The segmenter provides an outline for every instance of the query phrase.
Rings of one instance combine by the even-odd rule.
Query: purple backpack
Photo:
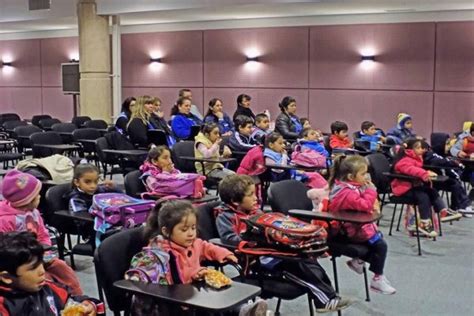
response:
[[[143,194],[142,197],[148,196],[159,197],[166,197],[173,196],[179,198],[201,198],[205,196],[205,192],[203,183],[205,179],[205,177],[201,175],[192,173],[180,173],[174,174],[160,173],[152,175],[144,173],[141,179],[145,179],[145,185],[148,191],[148,193]]]
[[[130,228],[145,223],[149,212],[150,212],[155,205],[155,201],[145,200],[134,198],[122,193],[102,193],[93,195],[93,203],[89,210],[89,211],[95,218],[95,223],[94,227],[96,231],[104,232],[109,228],[115,226],[121,226],[125,228]]]

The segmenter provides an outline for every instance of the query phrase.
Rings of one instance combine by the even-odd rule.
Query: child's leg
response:
[[[428,195],[429,196],[431,205],[433,205],[435,212],[439,213],[442,210],[447,208],[447,206],[444,200],[439,196],[438,192],[434,189],[433,188],[424,186],[425,190],[425,191]]]
[[[417,202],[417,206],[420,214],[420,218],[423,220],[427,220],[431,218],[431,209],[432,205],[430,199],[430,197],[426,191],[426,189],[423,185],[423,187],[416,187],[412,189],[412,193],[413,193]]]
[[[229,169],[223,168],[225,169],[214,169],[210,172],[209,172],[207,176],[211,178],[223,179],[224,178],[229,175],[235,174],[235,172]]]
[[[451,193],[451,207],[453,210],[464,209],[470,206],[471,202],[467,195],[467,193],[462,184],[459,180],[452,179],[452,182],[450,183],[449,190]]]
[[[360,258],[370,264],[369,270],[373,272],[376,275],[383,275],[385,262],[387,254],[387,249],[388,247],[386,241],[382,238],[372,244],[368,243],[367,244],[369,251],[366,257]]]
[[[72,295],[84,295],[81,288],[80,283],[74,271],[64,261],[57,259],[53,259],[52,261],[45,265],[46,273],[55,281],[61,284],[65,285],[69,287]]]

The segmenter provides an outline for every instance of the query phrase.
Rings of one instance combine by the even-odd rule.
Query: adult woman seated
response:
[[[232,121],[228,115],[223,111],[223,104],[221,100],[217,98],[214,98],[209,101],[209,108],[207,113],[204,119],[204,123],[214,123],[218,125],[221,136],[231,136],[234,130],[234,125]]]
[[[191,99],[184,97],[182,97],[177,100],[176,106],[173,109],[171,113],[173,117],[171,123],[172,132],[176,137],[178,139],[184,140],[189,138],[191,135],[191,126],[199,126],[203,124],[201,120],[190,112],[191,106]]]
[[[242,115],[249,117],[255,122],[255,115],[252,111],[250,107],[251,102],[251,97],[248,95],[244,94],[240,94],[237,98],[237,108],[233,116],[234,126],[237,116]]]
[[[132,110],[131,118],[127,126],[127,133],[132,143],[140,147],[148,147],[149,143],[147,134],[149,130],[155,130],[162,129],[161,125],[153,114],[156,108],[156,104],[159,99],[149,96],[140,96],[137,100],[135,105]]]
[[[279,104],[281,112],[276,119],[275,127],[275,131],[282,135],[284,139],[289,140],[295,140],[299,137],[299,133],[301,132],[303,128],[301,123],[296,115],[296,102],[294,98],[290,96],[285,96]]]
[[[126,134],[127,126],[131,116],[131,110],[135,104],[137,102],[136,101],[135,97],[127,97],[122,104],[121,112],[118,117],[115,124],[115,127],[118,132],[122,134]]]

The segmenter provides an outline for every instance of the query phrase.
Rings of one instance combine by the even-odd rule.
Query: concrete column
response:
[[[80,69],[80,115],[86,115],[96,119],[102,119],[110,123],[112,112],[112,97],[110,71],[111,63],[111,55],[109,31],[109,16],[98,16],[96,13],[96,4],[95,0],[79,0],[77,6],[79,37]]]
[[[116,15],[112,17],[112,70],[113,74],[112,85],[113,107],[113,115],[114,121],[120,113],[121,108],[122,98],[121,67],[121,40],[120,17]]]

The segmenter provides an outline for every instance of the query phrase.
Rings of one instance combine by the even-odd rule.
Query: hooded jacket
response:
[[[27,231],[35,233],[39,242],[45,245],[51,245],[51,240],[41,215],[37,209],[25,212],[12,207],[8,201],[4,200],[0,202],[0,232]]]
[[[353,144],[349,137],[343,138],[345,139],[340,139],[338,136],[333,134],[333,135],[330,136],[330,142],[329,144],[332,149],[342,148],[343,149],[348,148],[352,148],[353,146]]]
[[[419,178],[420,180],[425,182],[429,180],[429,174],[427,170],[423,169],[423,158],[415,154],[413,150],[409,149],[405,151],[405,155],[402,159],[395,163],[394,168],[395,173],[403,174]],[[400,196],[408,192],[412,187],[412,182],[400,180],[395,178],[391,183],[392,193],[397,196]]]
[[[247,214],[232,207],[223,202],[218,206],[214,210],[217,215],[216,220],[216,224],[217,228],[221,241],[225,244],[232,245],[236,245],[242,240],[239,234],[246,230],[246,223],[242,220],[247,219],[251,216],[261,213],[261,211],[257,209]]]
[[[329,197],[329,212],[336,212],[342,210],[352,210],[361,212],[372,213],[374,209],[374,205],[377,199],[377,193],[375,187],[371,186],[362,186],[361,184],[353,182],[347,182],[336,180],[335,184],[331,190]],[[377,233],[377,226],[373,223],[361,225],[350,223],[343,223],[342,228],[347,237],[357,242],[364,242],[368,240]],[[340,224],[338,223],[332,226],[337,229]]]

